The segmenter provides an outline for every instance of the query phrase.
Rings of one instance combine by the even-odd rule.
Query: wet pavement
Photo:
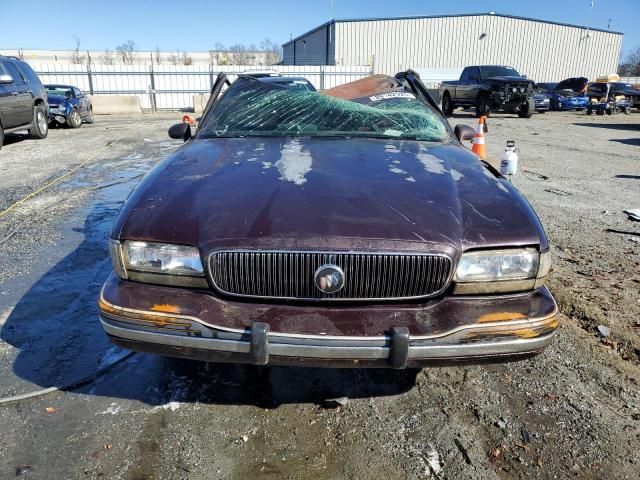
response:
[[[105,152],[72,175],[0,219],[0,399],[54,386],[62,391],[0,407],[0,478],[120,478],[124,479],[295,478],[607,478],[636,478],[640,468],[637,452],[640,430],[633,416],[639,402],[638,367],[602,346],[575,322],[563,316],[564,325],[551,347],[540,357],[515,364],[403,371],[278,368],[208,364],[136,353],[132,355],[108,343],[97,319],[96,302],[101,285],[111,270],[106,238],[121,204],[144,173],[180,145],[164,136],[170,117],[141,122],[132,118],[129,131],[117,124],[121,146]],[[3,185],[0,210],[36,186],[14,180]],[[106,145],[117,133],[108,133],[105,126],[78,131],[86,143],[98,138]],[[122,362],[79,387],[66,388],[123,358]],[[348,397],[348,404],[337,407],[326,402],[334,397]],[[65,171],[47,172],[44,164],[41,182]],[[70,166],[82,161],[84,153],[79,151]],[[21,148],[20,141],[8,147]]]

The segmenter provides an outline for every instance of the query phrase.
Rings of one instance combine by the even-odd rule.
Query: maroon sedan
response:
[[[114,226],[109,241],[114,270],[103,287],[99,301],[101,323],[112,341],[129,349],[217,362],[348,367],[407,367],[454,362],[499,361],[526,357],[541,351],[549,343],[558,324],[556,303],[544,284],[550,268],[549,246],[543,227],[528,202],[509,182],[460,143],[474,134],[469,127],[459,126],[453,131],[417,76],[409,70],[393,77],[375,76],[323,92],[289,87],[290,82],[275,82],[244,74],[231,84],[220,75],[195,135],[186,123],[172,126],[170,136],[184,139],[186,144],[151,171],[128,198]]]

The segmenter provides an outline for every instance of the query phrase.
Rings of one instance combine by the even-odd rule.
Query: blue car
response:
[[[549,97],[551,110],[581,110],[586,109],[589,104],[589,98],[586,94],[588,79],[584,77],[575,77],[566,79],[556,84],[552,83],[542,83],[538,84],[539,91],[545,94]]]
[[[66,85],[45,85],[48,97],[49,109],[49,124],[65,125],[71,128],[79,128],[83,121],[87,123],[93,123],[94,120],[93,109],[90,98],[86,95],[77,87]]]

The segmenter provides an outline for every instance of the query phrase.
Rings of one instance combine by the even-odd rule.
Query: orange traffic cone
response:
[[[482,159],[486,159],[486,151],[485,138],[484,134],[486,130],[486,117],[482,115],[479,119],[478,123],[474,137],[471,150]]]

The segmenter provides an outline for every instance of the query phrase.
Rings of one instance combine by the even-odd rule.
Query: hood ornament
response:
[[[324,293],[329,294],[333,294],[339,292],[344,287],[345,281],[345,275],[343,270],[338,265],[328,264],[319,267],[316,271],[314,277],[314,281],[317,288]]]

